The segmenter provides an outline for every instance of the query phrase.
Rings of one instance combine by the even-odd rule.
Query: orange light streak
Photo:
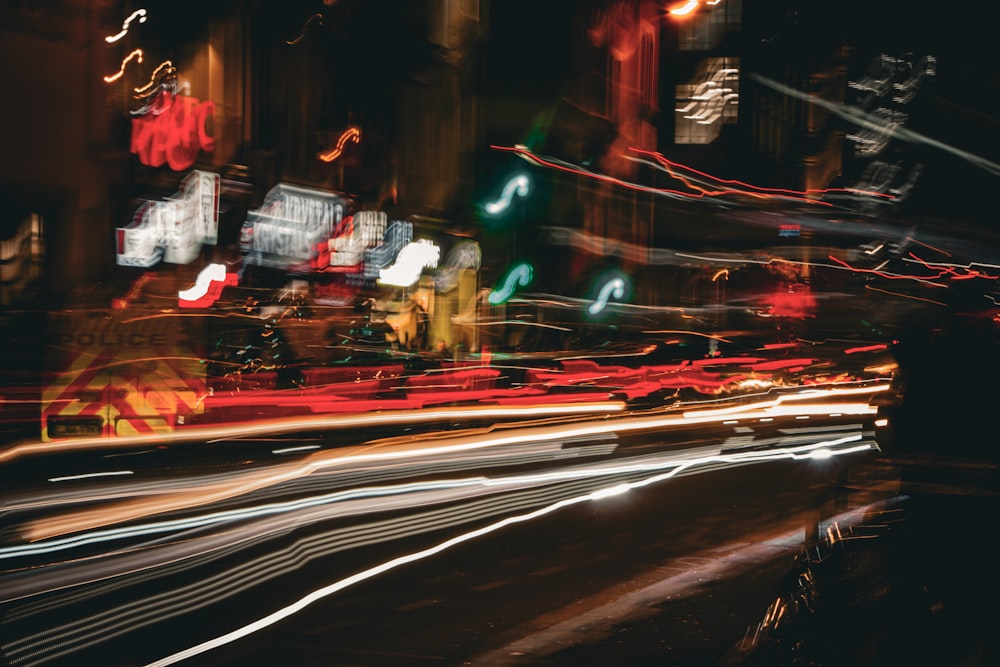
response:
[[[853,267],[845,261],[831,255],[828,258],[843,267],[857,273],[866,273],[876,275],[883,278],[895,280],[912,280],[920,282],[930,286],[945,288],[948,286],[931,281],[940,278],[948,271],[943,271],[936,276],[921,276],[897,274],[892,274],[874,269],[866,269]]]
[[[317,20],[321,26],[323,22],[323,18],[322,14],[316,13],[306,20],[300,32],[299,36],[292,40],[286,40],[286,44],[291,45],[296,45],[304,39],[306,30],[311,23]]]
[[[690,15],[699,5],[698,0],[689,0],[682,5],[676,6],[668,10],[668,13],[674,16],[682,17]]]
[[[948,275],[954,280],[962,280],[974,278],[979,278],[996,280],[999,276],[990,275],[976,269],[971,268],[971,264],[963,266],[959,266],[951,264],[931,263],[918,257],[910,251],[909,255],[912,260],[928,268],[938,270],[941,272],[938,277],[942,277]],[[967,273],[961,274],[957,273],[957,268],[963,268]]]
[[[866,346],[862,346],[849,348],[844,350],[844,354],[851,354],[860,352],[864,352],[879,351],[888,349],[887,344],[877,344]]]
[[[208,484],[203,487],[157,497],[120,502],[107,507],[90,508],[32,522],[25,527],[26,540],[35,541],[185,508],[216,502],[311,474],[331,467],[363,462],[382,462],[445,454],[455,454],[512,445],[535,443],[556,439],[619,433],[650,431],[673,427],[688,427],[694,424],[712,424],[728,419],[752,421],[780,416],[809,415],[874,415],[876,409],[867,402],[848,403],[834,398],[872,394],[890,389],[886,384],[807,390],[753,403],[687,411],[679,414],[633,415],[626,414],[617,419],[609,415],[595,421],[517,428],[501,433],[476,433],[387,446],[375,444],[314,453],[301,461],[246,473],[233,480]],[[246,436],[253,425],[246,424],[235,430]]]
[[[157,76],[165,69],[169,68],[173,68],[171,60],[166,60],[155,69],[151,75],[149,83],[148,82],[145,86],[133,88],[137,95],[136,97],[142,97],[155,86]]]
[[[135,49],[123,59],[120,69],[116,74],[105,76],[103,78],[106,83],[111,83],[117,80],[123,76],[127,63],[135,57],[140,64],[142,61],[142,57],[143,53],[141,49]]]
[[[948,304],[931,299],[898,293],[883,289],[873,287],[869,285],[865,285],[866,289],[899,297],[912,299],[917,301],[921,301],[941,306],[945,306]]]
[[[360,142],[361,136],[360,129],[351,127],[341,134],[337,141],[335,148],[328,152],[319,154],[319,159],[325,162],[331,162],[340,157],[348,140],[352,141],[356,144]]]

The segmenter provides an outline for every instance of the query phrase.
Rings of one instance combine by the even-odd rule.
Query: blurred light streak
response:
[[[981,266],[994,269],[1000,269],[1000,265],[971,262],[964,265],[952,263],[937,262],[933,262],[917,257],[914,253],[910,252],[907,257],[902,257],[902,261],[918,263],[928,268],[940,270],[939,276],[949,275],[956,280],[978,278],[996,280],[998,276],[988,274],[971,267],[975,266]],[[957,269],[963,269],[967,272],[964,274],[959,274]]]
[[[822,107],[849,121],[867,129],[879,132],[887,130],[885,125],[876,121],[862,109],[848,105],[828,101],[819,96],[803,92],[779,82],[755,73],[748,75],[762,84],[787,95]],[[1000,175],[1000,165],[985,158],[949,145],[935,139],[925,136],[903,127],[893,127],[890,136],[900,140],[932,146],[962,159],[970,164],[999,177]]]
[[[323,17],[321,13],[316,13],[308,18],[303,25],[300,32],[300,35],[292,40],[286,40],[286,44],[291,45],[296,45],[304,39],[306,29],[314,22],[318,22],[321,26],[323,22]]]
[[[137,99],[147,96],[156,86],[158,76],[165,70],[167,70],[169,75],[171,69],[176,72],[171,60],[165,60],[152,73],[149,81],[146,85],[139,87],[133,89],[136,94],[134,97]]]
[[[0,451],[0,463],[7,462],[24,456],[106,448],[123,448],[154,443],[159,445],[249,438],[265,434],[298,432],[317,429],[346,428],[427,422],[436,420],[459,419],[534,417],[600,414],[625,410],[625,404],[620,401],[599,401],[585,404],[559,404],[545,403],[523,406],[483,406],[394,410],[373,414],[352,414],[307,416],[257,421],[219,427],[200,427],[151,436],[124,436],[112,438],[70,438],[49,442],[23,442]]]
[[[135,57],[140,64],[142,61],[143,50],[139,49],[135,49],[123,59],[120,69],[116,74],[105,76],[103,78],[106,83],[111,83],[117,80],[123,76],[127,63]]]
[[[332,162],[341,156],[348,140],[356,144],[360,143],[361,137],[361,132],[359,128],[351,127],[344,131],[338,139],[334,148],[324,153],[318,155],[319,159],[325,162]]]
[[[771,258],[759,260],[743,257],[733,258],[729,257],[705,255],[681,252],[675,252],[677,257],[693,259],[710,262],[721,263],[754,264],[764,265],[779,264],[787,264],[801,266],[828,268],[851,271],[857,273],[868,273],[889,279],[904,280],[912,280],[933,287],[948,288],[944,284],[933,282],[926,277],[878,271],[871,269],[857,268],[852,266],[845,261],[833,256],[827,257],[835,263],[811,262],[781,258]]]
[[[598,500],[624,494],[631,490],[631,487],[627,484],[620,484],[616,486],[609,487],[593,492],[589,495],[589,500]]]
[[[313,450],[321,448],[319,445],[305,445],[303,446],[298,446],[272,450],[272,454],[281,454]]]
[[[712,334],[695,331],[664,329],[659,330],[644,330],[643,334],[676,334],[696,336],[727,343],[731,343],[733,341],[717,334]]]
[[[699,4],[698,0],[687,0],[684,4],[672,7],[667,11],[670,15],[678,17],[684,17],[692,14]]]
[[[128,32],[131,23],[138,18],[138,23],[145,23],[147,20],[147,13],[145,9],[138,9],[133,12],[123,21],[121,31],[117,34],[105,37],[105,41],[108,43],[113,43],[124,37]]]
[[[947,306],[946,303],[927,298],[904,294],[870,286],[871,285],[865,285],[865,289],[869,290],[900,297],[928,303],[941,306]]]
[[[511,204],[515,194],[523,198],[527,196],[529,192],[529,178],[525,175],[521,174],[512,178],[507,182],[502,190],[500,197],[496,200],[488,203],[484,206],[484,210],[491,215],[498,215],[507,209]]]
[[[875,408],[866,403],[826,402],[830,399],[886,391],[889,384],[831,389],[811,389],[749,404],[684,412],[680,415],[626,415],[616,419],[607,416],[597,422],[515,428],[501,434],[490,433],[463,435],[439,440],[439,444],[424,446],[418,443],[390,448],[358,447],[351,451],[317,452],[300,463],[286,464],[243,474],[235,479],[161,497],[122,502],[110,507],[96,507],[33,521],[24,528],[28,541],[36,541],[157,514],[216,502],[270,486],[307,476],[318,470],[365,461],[392,461],[446,453],[451,454],[515,444],[536,443],[555,439],[640,431],[717,422],[727,419],[750,420],[800,414],[875,414]],[[793,404],[802,401],[821,401],[803,405]]]
[[[872,450],[872,445],[866,444],[840,449],[829,449],[846,443],[859,441],[862,436],[852,436],[830,443],[824,443],[789,451],[711,456],[692,460],[669,471],[633,482],[624,483],[563,499],[527,513],[509,516],[477,529],[460,534],[430,547],[389,560],[323,587],[314,590],[293,603],[232,631],[147,664],[147,667],[165,667],[236,641],[290,617],[316,602],[358,583],[362,582],[404,565],[434,556],[456,546],[501,530],[509,526],[534,520],[570,506],[620,494],[670,479],[686,468],[718,462],[731,464],[784,459],[811,459],[817,449],[830,453],[826,458]]]
[[[238,284],[237,274],[227,272],[226,264],[212,263],[206,266],[198,273],[195,283],[192,287],[178,291],[178,298],[180,307],[199,307],[211,305],[219,298],[222,286]]]
[[[398,287],[409,287],[418,281],[424,268],[437,268],[440,257],[440,247],[428,239],[420,239],[409,243],[400,250],[391,266],[379,270],[378,283]]]
[[[904,242],[908,243],[912,242],[922,246],[946,256],[951,257],[952,253],[914,238],[909,234],[905,237]],[[996,268],[1000,268],[1000,266],[992,265],[987,265]]]
[[[112,476],[132,475],[135,472],[126,470],[124,471],[116,471],[92,473],[81,474],[57,477],[49,478],[48,482],[56,482],[76,480]]]
[[[479,476],[464,478],[432,480],[391,485],[361,487],[282,502],[215,512],[209,514],[78,534],[69,537],[0,548],[0,559],[6,559],[52,553],[87,545],[234,522],[240,522],[272,515],[284,514],[356,500],[381,499],[391,497],[406,497],[393,503],[371,503],[369,507],[348,510],[338,515],[359,516],[367,512],[411,508],[431,502],[441,502],[441,497],[422,502],[413,498],[419,494],[468,488],[497,489],[543,485],[556,481],[593,478],[647,469],[651,466],[662,467],[662,463],[604,466],[494,478]],[[508,465],[547,460],[558,461],[565,450],[542,448],[548,454],[547,458],[527,457],[522,453],[505,462],[499,461],[494,465]],[[593,455],[608,453],[608,447],[594,447]],[[301,526],[304,522],[300,517],[295,523]]]
[[[666,172],[692,189],[707,195],[714,196],[726,194],[740,194],[764,198],[782,197],[800,200],[810,203],[822,203],[811,198],[812,195],[842,193],[856,194],[893,199],[893,195],[881,192],[861,190],[854,188],[822,188],[802,190],[757,186],[738,180],[720,178],[686,165],[669,160],[659,152],[629,147],[630,152],[653,158],[657,164],[641,161]],[[713,182],[730,186],[738,186],[738,188],[712,191],[702,187],[677,172],[678,168]]]
[[[864,346],[860,346],[848,348],[844,350],[844,354],[852,354],[862,352],[883,351],[888,349],[888,345],[883,343],[879,344]]]
[[[351,529],[346,533],[342,528],[314,538],[301,540],[276,552],[266,553],[239,567],[225,570],[203,581],[190,582],[172,591],[164,590],[151,597],[80,619],[7,644],[8,654],[29,654],[36,663],[58,657],[150,624],[187,613],[251,588],[261,582],[301,567],[305,562],[343,549],[416,534],[412,526],[419,523],[424,532],[499,513],[515,511],[538,504],[544,497],[534,492],[519,502],[491,501],[490,508],[480,502],[478,508],[469,506],[464,517],[449,508],[400,519],[393,519]],[[720,457],[717,448],[699,448],[707,453],[696,456],[693,450],[652,457],[612,469],[594,469],[587,476],[608,472],[664,470],[673,466],[681,466],[659,476],[661,480],[680,474],[689,474],[765,460],[760,452],[730,454]],[[874,445],[849,445],[862,436],[853,436],[790,449],[780,456],[778,452],[767,452],[766,461],[780,458],[807,459],[814,448],[847,446],[853,451],[876,449]],[[40,610],[38,604],[11,611],[7,618],[12,620]],[[564,490],[572,493],[578,488],[590,498],[602,495],[600,489],[584,488],[577,484]],[[230,533],[211,540],[221,548],[229,549],[233,541]],[[300,526],[300,519],[292,517],[284,526]],[[638,480],[629,484],[633,489],[652,480]],[[368,537],[363,543],[353,538],[351,534]],[[68,642],[72,636],[81,637],[74,646]],[[563,473],[565,479],[574,479],[573,473]],[[546,493],[551,500],[559,493]],[[182,546],[191,541],[185,540],[175,544]]]
[[[491,149],[508,152],[513,152],[530,163],[538,166],[542,166],[569,173],[624,187],[632,190],[668,196],[678,199],[696,199],[701,196],[673,190],[658,188],[634,183],[618,178],[590,171],[554,158],[543,158],[535,154],[523,146],[505,147],[491,144]]]
[[[501,286],[491,291],[487,298],[488,302],[492,305],[500,305],[507,301],[513,294],[518,285],[525,287],[529,285],[533,277],[533,270],[531,264],[522,262],[515,265],[507,274],[501,282]]]

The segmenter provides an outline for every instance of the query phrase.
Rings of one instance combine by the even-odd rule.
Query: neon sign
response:
[[[500,196],[497,200],[487,203],[484,207],[485,211],[492,215],[498,215],[510,207],[514,196],[516,194],[523,198],[527,196],[529,192],[529,182],[528,177],[522,174],[510,179],[505,185]]]
[[[317,189],[294,186],[287,184],[278,184],[269,191],[259,209],[249,211],[241,230],[240,247],[245,256],[244,264],[286,269],[291,266],[310,262],[315,257],[317,244],[328,241],[341,224],[348,207],[347,201],[333,193]]]
[[[138,23],[145,23],[147,20],[147,13],[145,9],[138,9],[128,16],[123,22],[121,31],[114,35],[106,36],[104,40],[108,43],[113,43],[124,37],[128,32],[131,23],[138,18]]]
[[[491,291],[487,298],[488,302],[492,305],[499,305],[504,303],[511,298],[518,285],[523,287],[529,285],[533,277],[533,270],[530,264],[522,262],[514,266],[500,283],[500,287]]]
[[[146,201],[136,212],[127,227],[116,228],[117,264],[121,266],[150,267],[161,261],[177,264],[188,264],[197,257],[203,244],[214,245],[217,241],[220,178],[219,174],[195,170],[188,174],[182,182],[179,193],[164,201]]]
[[[178,292],[179,307],[190,308],[206,307],[212,305],[220,298],[223,287],[227,285],[238,285],[238,273],[227,272],[225,265],[218,263],[212,263],[202,269],[192,287]]]
[[[351,141],[356,144],[360,142],[361,138],[361,133],[359,129],[352,127],[342,133],[338,139],[334,148],[327,152],[318,155],[319,159],[325,162],[331,162],[338,158],[342,154],[347,141]]]
[[[182,171],[192,167],[200,150],[210,152],[214,149],[215,139],[207,134],[207,122],[214,117],[215,103],[211,101],[202,102],[192,97],[174,94],[164,91],[158,101],[159,112],[132,119],[132,135],[130,151],[138,156],[141,163],[155,168],[167,164],[175,171]]]
[[[380,270],[378,282],[382,284],[401,287],[409,287],[418,281],[424,268],[436,268],[440,258],[440,248],[430,240],[420,239],[405,246],[400,251],[393,265],[385,269]]]
[[[135,49],[124,58],[121,64],[119,71],[114,74],[103,77],[104,81],[107,83],[112,83],[120,78],[124,75],[125,67],[133,58],[137,59],[138,64],[142,62],[143,51],[140,49]]]
[[[625,290],[626,284],[624,279],[620,277],[615,277],[603,285],[600,290],[596,300],[588,306],[587,311],[592,315],[596,315],[604,311],[608,304],[609,300],[612,296],[616,299],[622,299],[625,295]]]

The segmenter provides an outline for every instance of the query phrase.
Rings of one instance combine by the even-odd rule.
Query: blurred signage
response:
[[[240,247],[244,255],[244,263],[284,269],[309,262],[316,251],[316,245],[333,237],[348,208],[348,202],[335,193],[285,184],[278,184],[268,192],[261,207],[249,212],[241,230]]]
[[[156,104],[159,112],[132,119],[132,134],[130,151],[138,156],[141,163],[155,168],[166,164],[175,171],[182,171],[192,167],[200,150],[211,152],[214,148],[214,138],[208,135],[207,124],[214,114],[215,104],[211,101],[200,101],[195,98],[164,91]]]
[[[239,280],[238,273],[227,272],[225,264],[213,263],[202,269],[192,287],[178,292],[179,307],[186,308],[197,308],[210,306],[220,299],[222,288],[227,285],[237,285]]]
[[[801,226],[798,224],[780,224],[778,232],[778,236],[783,237],[798,237],[801,233]]]
[[[103,436],[149,434],[168,431],[197,409],[199,396],[205,392],[205,366],[191,348],[187,323],[183,319],[169,316],[129,319],[107,317],[100,313],[59,312],[51,316],[50,327],[52,345],[48,346],[46,363],[57,372],[43,389],[41,414],[42,440],[71,436],[99,435]]]
[[[117,264],[121,266],[150,267],[161,261],[177,264],[187,264],[197,258],[203,244],[215,245],[217,241],[220,181],[220,176],[215,173],[194,170],[182,181],[179,192],[166,200],[145,202],[135,213],[128,226],[116,229],[116,244]]]
[[[180,338],[177,324],[169,319],[138,320],[133,322],[125,322],[100,318],[77,318],[68,316],[64,318],[57,318],[52,322],[54,337],[58,349],[95,352],[102,351],[120,356],[126,348],[156,348],[176,344]]]

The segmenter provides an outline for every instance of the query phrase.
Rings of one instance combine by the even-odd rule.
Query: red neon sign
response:
[[[192,166],[200,149],[210,153],[214,148],[215,138],[208,136],[206,121],[214,116],[215,104],[211,101],[200,101],[192,97],[163,92],[161,100],[157,100],[158,114],[148,114],[142,117],[132,119],[132,135],[130,151],[138,156],[141,163],[148,166],[157,167],[167,164],[175,171],[182,171]]]

